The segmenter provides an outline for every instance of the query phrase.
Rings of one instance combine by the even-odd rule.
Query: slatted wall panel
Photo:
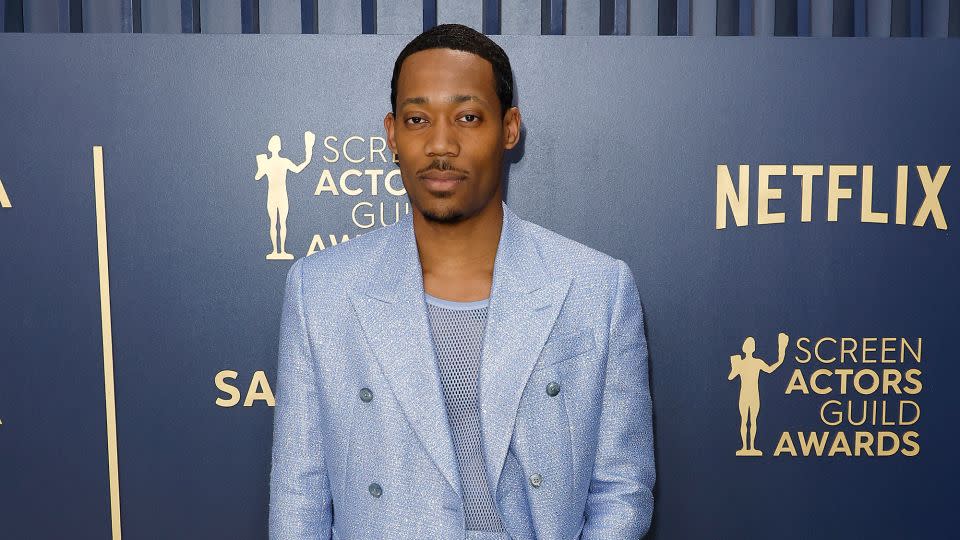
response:
[[[467,2],[455,0],[0,0],[0,27],[5,32],[87,32],[224,33],[415,34],[437,24],[452,22],[465,24],[489,34],[544,35],[780,36],[853,37],[960,37],[960,0],[480,0]]]

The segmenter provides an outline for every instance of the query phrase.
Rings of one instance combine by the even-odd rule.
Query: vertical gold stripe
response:
[[[106,225],[104,188],[103,155],[102,146],[93,146],[97,232],[99,279],[101,312],[105,398],[107,433],[108,462],[112,532],[113,540],[121,540],[119,484],[115,402],[111,319]]]

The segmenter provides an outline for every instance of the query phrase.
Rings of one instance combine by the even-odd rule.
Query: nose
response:
[[[424,150],[428,156],[456,156],[459,152],[459,144],[457,130],[446,120],[439,120],[430,127]]]

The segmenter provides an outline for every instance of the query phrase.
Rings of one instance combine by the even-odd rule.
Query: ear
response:
[[[383,122],[389,148],[396,157],[397,154],[397,147],[395,137],[395,118],[393,112],[388,112],[385,116]]]
[[[503,124],[503,128],[504,148],[508,150],[511,149],[518,144],[520,135],[521,117],[520,110],[516,107],[511,107],[504,113]]]

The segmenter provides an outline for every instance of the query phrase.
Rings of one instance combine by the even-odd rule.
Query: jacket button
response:
[[[369,494],[375,498],[379,498],[382,494],[382,490],[381,486],[377,483],[372,483],[368,488]]]
[[[542,484],[543,478],[539,473],[532,474],[529,479],[531,485],[535,488],[539,488]]]
[[[373,398],[373,392],[368,388],[364,387],[359,391],[359,396],[362,401],[366,403],[370,402]]]
[[[553,397],[559,394],[560,390],[560,384],[554,381],[547,384],[546,388],[546,392],[548,396]]]

